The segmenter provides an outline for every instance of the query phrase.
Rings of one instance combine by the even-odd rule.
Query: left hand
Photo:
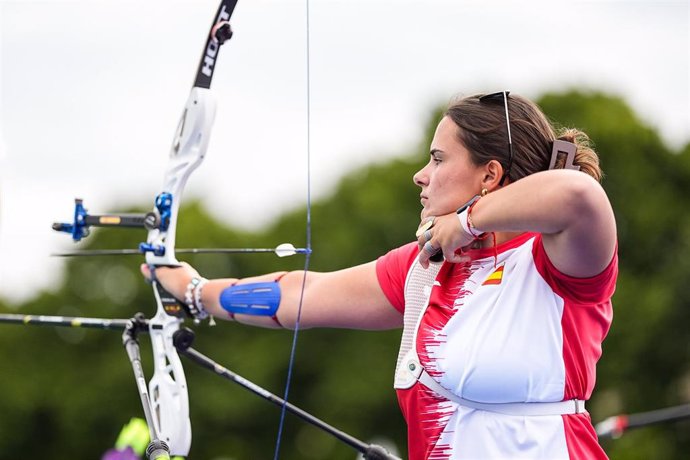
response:
[[[469,256],[461,254],[456,254],[456,251],[469,245],[475,240],[474,236],[470,235],[463,230],[458,219],[457,214],[453,212],[442,216],[430,217],[422,221],[418,230],[418,243],[420,250],[419,262],[424,268],[428,268],[429,264],[429,260],[436,252],[441,251],[445,260],[452,263],[457,263],[466,262],[470,260]],[[419,232],[427,226],[427,230]]]
[[[179,267],[157,267],[155,270],[156,279],[161,286],[176,298],[181,301],[185,298],[185,293],[187,286],[191,279],[195,277],[200,278],[199,273],[187,263],[182,262]],[[140,269],[143,276],[150,281],[152,277],[151,275],[150,268],[147,264],[141,264]]]

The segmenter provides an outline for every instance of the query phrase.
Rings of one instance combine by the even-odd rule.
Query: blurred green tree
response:
[[[615,413],[648,410],[689,401],[690,290],[686,288],[690,262],[690,145],[675,153],[665,146],[654,129],[642,122],[620,98],[594,92],[570,91],[545,95],[538,101],[550,118],[565,126],[577,126],[591,135],[607,175],[603,183],[615,208],[619,227],[620,279],[614,300],[615,318],[599,367],[598,385],[589,408],[595,422]],[[0,359],[4,370],[0,385],[0,460],[39,457],[55,459],[97,459],[113,443],[122,425],[141,411],[132,374],[118,333],[104,331],[0,326]],[[405,452],[405,429],[391,384],[400,331],[376,332],[332,330],[303,330],[300,334],[290,401],[360,439],[387,438]],[[315,202],[312,209],[314,253],[310,269],[322,271],[333,270],[373,260],[390,249],[412,240],[419,217],[418,192],[410,177],[428,159],[428,145],[441,112],[431,113],[425,138],[396,159],[352,171],[343,178],[330,195]],[[279,409],[185,361],[188,381],[193,431],[192,459],[230,459],[271,458],[279,417]],[[74,259],[66,265],[64,280],[55,292],[42,294],[21,305],[0,305],[0,311],[73,316],[129,317],[139,310],[151,316],[155,308],[149,287],[138,276],[139,257]],[[292,336],[291,331],[266,331],[224,322],[215,328],[199,327],[195,348],[278,395],[283,391]],[[197,202],[183,208],[178,231],[178,247],[274,246],[285,241],[305,241],[305,210],[298,208],[285,214],[263,231],[252,233],[228,228],[213,220]],[[688,422],[635,431],[603,445],[614,459],[683,458],[690,447]],[[246,276],[270,271],[303,269],[301,257],[195,255],[186,259],[208,277]],[[286,459],[354,459],[354,451],[288,415],[280,457]],[[100,230],[90,237],[89,248],[135,247],[142,235],[132,232]],[[148,375],[151,371],[150,348],[142,339],[142,354]]]

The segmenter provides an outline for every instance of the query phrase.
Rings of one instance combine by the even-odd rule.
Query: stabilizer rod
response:
[[[618,438],[625,432],[631,429],[640,428],[659,423],[677,421],[690,418],[690,403],[681,405],[650,411],[627,415],[623,414],[610,417],[596,424],[595,429],[600,438]]]
[[[90,328],[112,330],[124,330],[131,319],[117,319],[95,318],[75,317],[36,315],[6,314],[0,314],[0,323],[6,323],[32,325]]]

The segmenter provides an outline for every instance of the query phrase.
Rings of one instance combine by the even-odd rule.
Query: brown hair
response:
[[[508,100],[509,115],[513,152],[513,160],[508,176],[511,183],[535,172],[548,170],[554,140],[558,139],[574,143],[578,148],[573,162],[583,172],[600,181],[602,177],[598,156],[591,147],[588,136],[577,129],[569,128],[559,130],[558,137],[552,125],[536,104],[521,96],[509,95]],[[493,98],[480,101],[481,94],[453,100],[445,113],[458,127],[458,140],[469,150],[472,161],[478,165],[484,164],[491,160],[497,160],[503,165],[504,171],[508,166],[509,154],[505,112],[503,98]],[[558,159],[554,169],[563,168],[566,159]]]

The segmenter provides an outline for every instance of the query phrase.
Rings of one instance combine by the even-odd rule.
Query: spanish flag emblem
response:
[[[482,286],[487,285],[497,285],[501,283],[503,277],[504,265],[501,265],[494,270],[486,279],[482,284]]]

